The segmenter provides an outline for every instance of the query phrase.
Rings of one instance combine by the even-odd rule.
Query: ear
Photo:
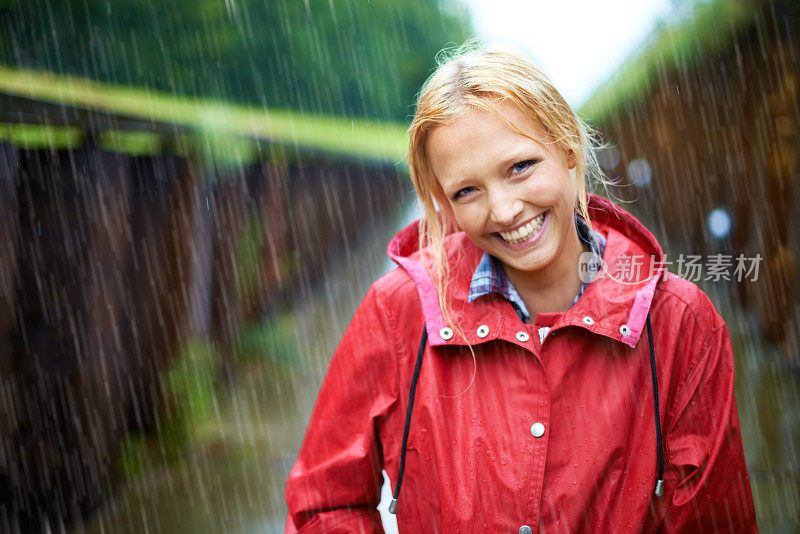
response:
[[[573,169],[576,167],[577,163],[577,159],[575,154],[575,150],[569,149],[567,153],[567,164],[569,169]]]

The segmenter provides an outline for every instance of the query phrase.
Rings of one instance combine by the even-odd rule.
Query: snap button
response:
[[[545,432],[545,427],[542,423],[538,422],[535,422],[531,427],[531,433],[534,437],[538,438],[543,436]]]
[[[533,534],[533,531],[531,527],[527,525],[522,525],[519,530],[519,534]]]
[[[622,325],[619,330],[622,335],[625,336],[629,335],[630,334],[630,330],[628,326],[626,325]]]
[[[442,339],[446,341],[451,339],[453,336],[453,330],[447,327],[445,327],[440,330],[439,334]]]
[[[594,320],[592,317],[588,316],[584,316],[583,319],[584,324],[590,326],[594,324]]]
[[[529,339],[529,335],[527,332],[523,331],[518,331],[516,334],[516,339],[521,342],[524,343],[528,341]]]
[[[478,327],[477,332],[478,337],[483,338],[487,337],[489,333],[489,327],[486,325],[482,325]]]

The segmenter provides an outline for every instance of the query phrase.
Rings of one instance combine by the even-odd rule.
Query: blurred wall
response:
[[[798,161],[800,113],[800,11],[795,2],[759,1],[751,19],[721,53],[702,54],[659,68],[658,76],[644,93],[619,107],[600,126],[606,140],[618,147],[619,163],[615,148],[603,155],[609,174],[621,179],[621,185],[611,192],[625,200],[638,200],[640,216],[657,230],[673,260],[681,253],[708,255],[719,253],[733,256],[762,257],[757,280],[729,284],[741,303],[756,313],[765,334],[785,347],[787,355],[800,365],[798,345],[800,318],[798,260],[800,256],[800,221],[797,208],[800,201],[800,183]],[[708,218],[714,209],[722,209],[732,224],[728,235],[716,236],[709,231]],[[727,32],[731,29],[721,27],[712,31]]]
[[[207,339],[222,356],[221,367],[230,372],[236,367],[240,329],[281,309],[300,291],[314,291],[314,283],[333,257],[344,253],[382,217],[393,217],[406,184],[393,167],[380,163],[298,152],[292,160],[269,158],[246,165],[222,167],[165,153],[152,156],[131,156],[104,151],[88,143],[74,150],[24,150],[0,143],[0,531],[35,531],[87,516],[108,495],[115,482],[116,460],[121,440],[129,430],[152,431],[169,402],[165,392],[165,371],[189,339]]]

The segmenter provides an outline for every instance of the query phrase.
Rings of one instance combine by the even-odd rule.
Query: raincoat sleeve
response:
[[[349,325],[331,361],[316,402],[299,455],[289,475],[285,494],[288,510],[285,532],[368,533],[384,531],[377,508],[382,482],[382,451],[377,435],[377,429],[396,400],[394,352],[388,315],[374,287],[367,294]]]
[[[671,422],[666,435],[666,454],[669,466],[665,478],[666,486],[674,488],[660,532],[757,532],[755,512],[748,474],[743,453],[738,414],[734,393],[734,369],[731,340],[727,327],[719,318],[720,326],[716,326],[710,336],[699,336],[705,348],[693,356],[690,370],[680,386],[668,418]]]

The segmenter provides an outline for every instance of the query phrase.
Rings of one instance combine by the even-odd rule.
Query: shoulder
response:
[[[415,296],[417,292],[415,283],[409,274],[402,267],[396,267],[379,278],[371,285],[370,291],[374,293],[378,299],[387,304],[395,305]]]
[[[690,328],[698,334],[708,336],[726,324],[708,296],[695,284],[672,273],[666,273],[655,289],[653,305],[654,311],[664,319],[673,322],[680,318],[681,328]]]
[[[392,336],[400,340],[410,335],[415,336],[419,326],[423,321],[423,314],[418,289],[412,277],[401,267],[396,267],[376,280],[370,288],[365,301],[370,301],[381,310],[382,315],[386,316],[387,327],[393,331]]]

